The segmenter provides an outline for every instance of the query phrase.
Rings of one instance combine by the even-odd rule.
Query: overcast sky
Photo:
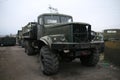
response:
[[[101,31],[105,29],[112,28],[119,28],[120,30],[120,0],[0,0],[0,35],[15,34],[17,33],[17,30],[21,29],[21,27],[25,26],[28,22],[35,21],[37,21],[37,16],[43,13],[48,13],[50,12],[48,8],[49,6],[50,5],[55,8],[57,8],[59,13],[66,14],[73,16],[74,21],[77,22],[84,22],[89,23],[92,25],[92,29],[96,31]]]

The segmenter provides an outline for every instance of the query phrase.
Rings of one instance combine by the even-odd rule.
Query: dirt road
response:
[[[63,64],[63,66],[61,66],[60,71],[58,74],[51,76],[47,76],[43,75],[39,68],[39,66],[40,66],[36,56],[27,56],[24,52],[24,48],[22,48],[19,46],[14,46],[12,47],[0,47],[0,80],[120,80],[119,73],[120,75],[120,69],[112,65],[107,64],[102,62],[98,62],[100,63],[95,67],[88,67],[82,66],[78,60],[76,60],[70,63]]]

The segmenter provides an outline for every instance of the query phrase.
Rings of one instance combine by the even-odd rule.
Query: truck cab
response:
[[[52,41],[55,42],[67,42],[76,43],[92,41],[90,40],[91,38],[91,25],[87,23],[73,22],[73,21],[72,17],[68,15],[58,14],[43,14],[39,16],[38,19],[38,30],[37,35],[38,35],[37,37],[39,41],[39,39],[43,40],[42,39],[47,37],[51,38]],[[65,38],[61,40],[63,41],[60,40],[60,36],[61,37],[63,38],[63,37]],[[52,40],[54,39],[56,38],[56,40]],[[49,47],[51,45],[50,43]],[[59,39],[57,39],[58,37]]]

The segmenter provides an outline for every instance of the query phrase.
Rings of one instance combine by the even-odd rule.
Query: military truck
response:
[[[100,32],[91,31],[91,40],[94,41],[101,41],[103,43],[99,45],[101,46],[98,47],[100,53],[103,53],[104,51],[104,47],[105,47],[103,34],[104,33]]]
[[[0,46],[14,46],[16,43],[16,38],[15,37],[5,36],[4,37],[0,37]]]
[[[120,40],[120,29],[105,29],[104,32],[104,40],[107,41],[112,41],[115,40],[113,41]]]
[[[18,30],[16,37],[17,41],[17,43],[20,47],[22,44],[22,30]]]
[[[24,27],[23,36],[25,43],[25,52],[29,55],[33,55],[37,53],[39,54],[38,57],[39,55],[40,66],[43,73],[47,75],[51,75],[56,73],[59,71],[60,63],[63,62],[70,62],[76,58],[79,58],[82,64],[88,66],[94,66],[98,63],[99,59],[99,49],[98,49],[103,42],[99,41],[92,41],[91,36],[91,25],[87,23],[77,22],[73,22],[73,20],[72,16],[68,15],[52,13],[46,13],[39,16],[38,17],[37,22],[30,22]]]

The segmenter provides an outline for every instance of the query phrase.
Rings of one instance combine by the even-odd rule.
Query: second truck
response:
[[[91,35],[91,25],[87,23],[75,22],[73,22],[73,20],[72,16],[62,14],[50,13],[46,13],[39,16],[38,17],[37,22],[30,22],[24,27],[23,28],[23,38],[25,46],[25,53],[26,51],[27,55],[31,55],[38,54],[40,63],[40,66],[43,73],[47,75],[51,75],[57,73],[59,70],[60,64],[62,61],[67,62],[69,62],[75,59],[75,58],[79,58],[82,64],[88,66],[94,66],[98,63],[99,59],[100,49],[101,45],[103,45],[103,41],[93,41]]]

